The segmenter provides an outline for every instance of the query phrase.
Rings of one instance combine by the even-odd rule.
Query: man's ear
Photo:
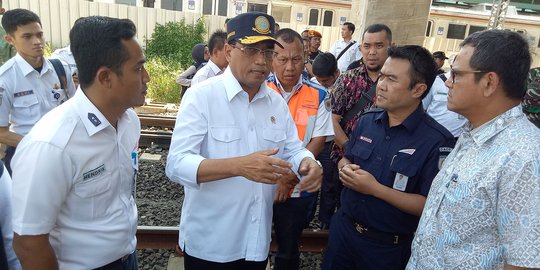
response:
[[[484,76],[485,80],[482,80],[483,92],[484,97],[488,97],[494,94],[496,91],[500,86],[501,80],[500,82],[500,77],[494,72],[489,72]]]
[[[428,89],[427,90],[427,85],[424,83],[418,83],[413,87],[412,92],[414,93],[412,93],[414,98],[418,98],[422,97],[422,96]]]
[[[14,45],[14,37],[10,34],[6,34],[4,37],[4,38],[8,44],[12,45],[13,47]]]
[[[227,62],[231,63],[230,62],[232,57],[231,55],[233,48],[230,44],[226,43],[224,46],[224,50],[225,56],[227,60]]]
[[[107,88],[111,88],[112,86],[112,78],[113,74],[112,70],[106,67],[101,67],[97,70],[96,75],[96,83],[97,83],[102,86]]]

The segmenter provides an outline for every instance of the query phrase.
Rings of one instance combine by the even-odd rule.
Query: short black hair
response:
[[[521,34],[515,32],[504,30],[486,30],[473,33],[464,40],[460,45],[461,47],[470,46],[475,48],[470,60],[469,64],[471,68],[482,71],[495,72],[500,78],[504,87],[507,97],[514,99],[520,99],[525,95],[527,82],[527,76],[531,63],[531,57],[528,44]],[[475,75],[476,81],[480,80],[484,74],[480,73]]]
[[[363,40],[365,33],[376,33],[384,31],[386,32],[386,36],[390,44],[391,42],[392,44],[392,32],[390,28],[387,25],[383,24],[372,24],[365,29],[362,36],[362,40]]]
[[[5,12],[2,18],[1,22],[3,27],[7,34],[13,34],[17,29],[17,27],[27,25],[27,24],[37,22],[41,27],[42,25],[41,21],[38,15],[33,12],[29,10],[23,9],[12,9],[14,10],[9,10]]]
[[[227,33],[221,30],[217,30],[210,36],[208,44],[208,46],[209,52],[212,56],[214,49],[221,50],[223,49],[224,45],[226,42],[227,37]]]
[[[404,59],[409,61],[410,65],[409,69],[411,80],[408,88],[412,88],[419,83],[424,83],[428,86],[421,98],[422,100],[427,95],[435,80],[437,75],[437,66],[431,53],[426,49],[417,45],[407,45],[403,46],[391,47],[388,50],[388,57],[391,58]]]
[[[282,28],[284,29],[280,29],[275,35],[275,39],[281,38],[285,43],[289,44],[294,42],[294,39],[298,39],[298,40],[302,45],[303,43],[303,38],[299,33],[294,30],[290,28]]]
[[[117,74],[122,75],[121,66],[129,59],[130,55],[122,41],[132,39],[136,33],[136,28],[133,22],[128,19],[122,19],[100,16],[89,16],[80,18],[76,20],[74,25],[70,32],[70,47],[79,71],[79,81],[82,88],[86,87],[92,84],[99,68],[104,66],[110,68]]]
[[[312,71],[314,75],[320,77],[324,77],[333,76],[337,70],[338,69],[337,65],[337,61],[335,57],[332,53],[326,52],[325,53],[321,53],[317,55],[312,64]]]
[[[353,23],[349,22],[345,22],[343,25],[347,26],[350,31],[353,32],[350,34],[354,34],[355,29],[355,25]]]

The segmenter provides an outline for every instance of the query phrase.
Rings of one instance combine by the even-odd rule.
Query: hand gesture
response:
[[[377,181],[373,175],[366,171],[361,169],[359,165],[353,164],[348,164],[340,168],[339,173],[340,179],[344,186],[351,189],[364,194],[370,195],[374,195],[376,189],[382,185]]]
[[[291,193],[294,188],[299,182],[298,178],[297,177],[292,170],[288,170],[290,172],[278,179],[277,184],[277,188],[274,200],[274,203],[280,203],[285,201],[289,198]]]
[[[278,179],[289,172],[291,167],[291,164],[278,158],[272,157],[280,150],[276,148],[276,149],[257,151],[240,159],[240,171],[238,175],[240,175],[250,180],[257,182],[269,184],[275,184]]]
[[[304,158],[300,164],[298,172],[303,176],[302,180],[299,185],[299,189],[302,191],[315,192],[319,190],[321,186],[323,174],[322,169],[319,165],[314,159],[310,158]]]

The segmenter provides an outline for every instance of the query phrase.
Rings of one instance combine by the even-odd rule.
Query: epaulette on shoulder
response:
[[[428,114],[425,120],[427,121],[425,121],[428,126],[432,127],[440,133],[446,138],[453,138],[454,136],[443,126],[431,117]]]
[[[15,61],[7,61],[7,62],[3,64],[0,68],[0,75],[2,75],[14,65]]]

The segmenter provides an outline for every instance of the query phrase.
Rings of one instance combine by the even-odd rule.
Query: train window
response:
[[[118,4],[122,4],[134,6],[136,5],[136,1],[134,0],[116,0],[115,3]]]
[[[228,2],[227,0],[219,0],[217,13],[219,13],[216,15],[223,16],[227,16]]]
[[[425,33],[426,37],[432,36],[431,35],[431,34],[433,23],[432,21],[428,21],[427,23],[426,34]]]
[[[452,39],[465,39],[466,25],[450,24],[449,24],[448,28],[447,37],[447,38]]]
[[[469,35],[470,35],[476,32],[485,30],[488,28],[484,26],[476,26],[470,25],[469,30]]]
[[[309,13],[309,19],[308,24],[311,25],[316,25],[318,24],[319,16],[319,10],[317,9],[311,9]]]
[[[260,12],[267,13],[267,9],[268,5],[264,4],[248,3],[247,10],[248,12],[255,11]]]
[[[326,10],[325,12],[324,10],[323,22],[323,26],[332,26],[333,18],[333,11],[330,11]]]
[[[173,10],[181,11],[182,9],[182,0],[162,0],[161,3],[161,7],[162,9]]]
[[[289,6],[284,6],[272,5],[272,14],[271,14],[274,18],[276,22],[285,22],[289,23],[291,20],[291,7]]]
[[[212,1],[214,0],[203,0],[202,7],[202,13],[206,15],[212,15]]]

